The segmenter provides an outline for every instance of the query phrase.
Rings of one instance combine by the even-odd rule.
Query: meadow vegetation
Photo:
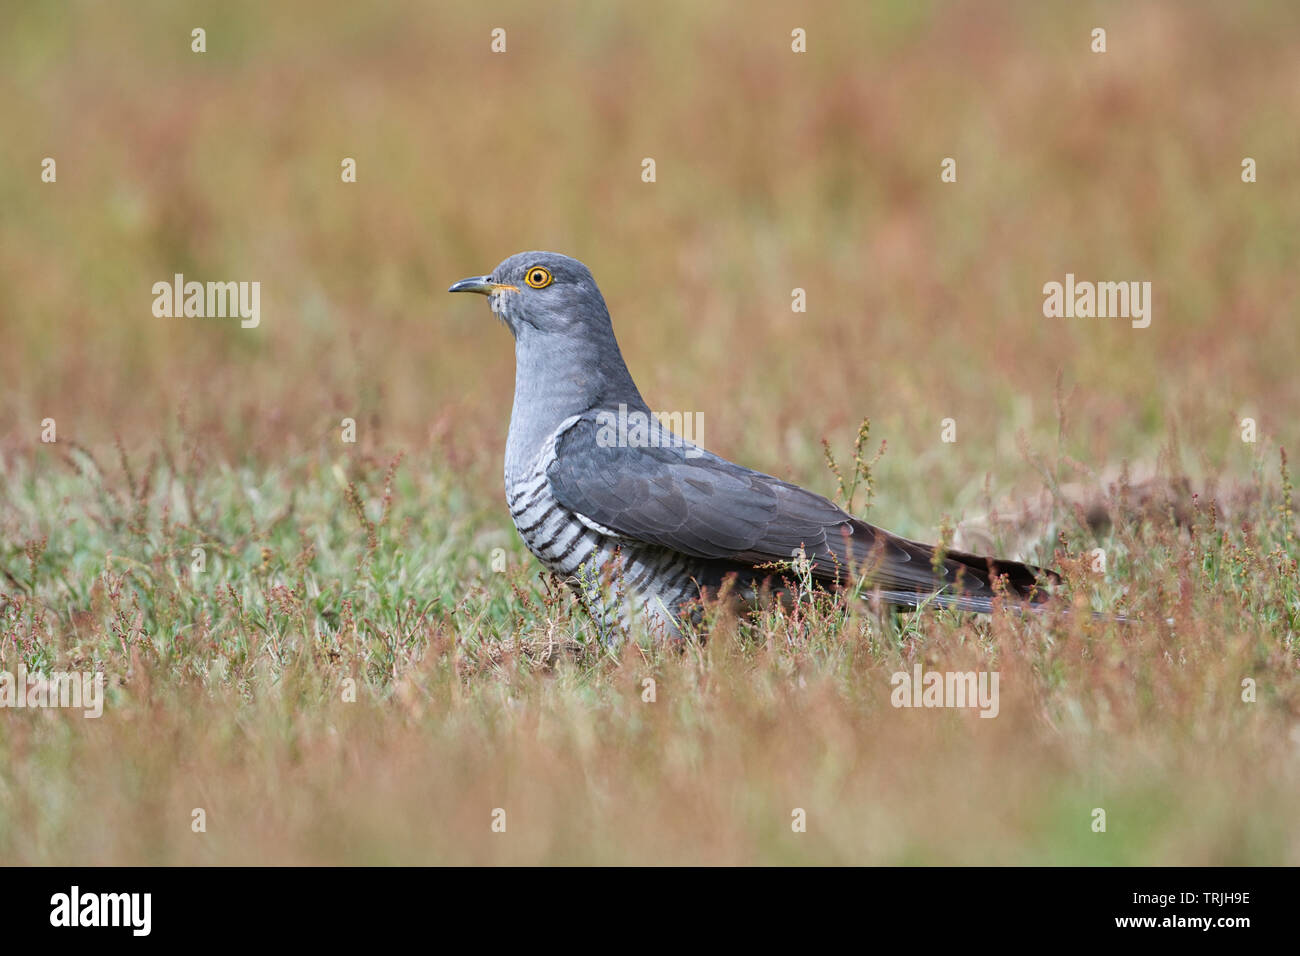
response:
[[[673,3],[651,5],[499,4],[133,4],[129,17],[94,3],[5,5],[0,23],[0,670],[102,670],[107,684],[102,718],[61,710],[0,710],[0,863],[876,863],[1297,864],[1300,778],[1300,565],[1288,449],[1300,448],[1296,118],[1300,9],[1286,2],[1105,4]],[[481,301],[444,295],[446,285],[527,247],[569,252],[593,267],[632,371],[652,407],[703,414],[702,444],[725,456],[847,501],[859,421],[871,418],[853,510],[919,540],[978,533],[995,549],[1061,570],[1058,602],[1044,614],[879,616],[867,603],[820,598],[745,620],[717,607],[692,641],[604,646],[572,598],[522,548],[503,502],[501,464],[513,382],[512,342]],[[1043,284],[1065,276],[1153,283],[1153,323],[1043,317]],[[173,277],[261,281],[261,323],[152,316],[150,286]],[[1000,672],[1000,713],[891,707],[892,674],[924,668]],[[1106,26],[1110,52],[1089,53],[1089,30]],[[190,53],[190,29],[207,27],[208,53]],[[508,53],[489,53],[494,26],[508,28]],[[792,27],[808,30],[809,53],[790,53]],[[357,158],[358,182],[340,183],[341,158]],[[58,159],[57,183],[39,181],[43,156]],[[958,182],[939,181],[944,156],[958,158]],[[1240,181],[1244,156],[1258,161],[1258,183]],[[791,289],[806,289],[808,312],[791,313]],[[640,181],[644,156],[657,159],[657,182]]]

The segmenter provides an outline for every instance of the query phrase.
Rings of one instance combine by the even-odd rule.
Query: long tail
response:
[[[948,551],[944,556],[981,573],[980,577],[990,574],[1002,578],[1006,587],[1004,603],[1007,608],[1018,613],[1027,612],[1036,613],[1058,608],[1060,613],[1069,616],[1073,609],[1058,607],[1044,585],[1061,583],[1061,576],[1053,570],[1006,559],[994,559],[963,552]],[[953,589],[924,592],[897,590],[872,590],[868,596],[885,604],[910,608],[941,607],[976,613],[992,613],[996,593],[982,583],[979,587],[968,589]],[[1131,623],[1136,620],[1126,615],[1091,610],[1092,620]],[[1166,623],[1173,625],[1173,619],[1167,619]]]
[[[945,550],[942,556],[947,575],[943,578],[935,576],[930,587],[919,585],[916,590],[893,588],[872,589],[871,593],[884,603],[916,608],[934,606],[990,614],[1001,588],[1004,603],[1036,610],[1044,609],[1052,598],[1046,586],[1062,581],[1058,572],[1018,561],[990,557],[957,550]],[[905,541],[904,546],[933,565],[936,548],[919,542]]]
[[[990,580],[1001,578],[1004,582],[1009,596],[1034,604],[1046,604],[1050,599],[1050,595],[1043,587],[1048,584],[1059,584],[1062,579],[1056,571],[1012,560],[981,556],[961,551],[949,550],[944,552],[944,558],[959,563],[977,572],[981,579],[986,578]],[[989,588],[983,586],[975,593],[992,598],[993,594]]]

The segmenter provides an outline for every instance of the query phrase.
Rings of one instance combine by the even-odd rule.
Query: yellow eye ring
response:
[[[552,275],[546,268],[539,266],[535,266],[528,269],[525,276],[525,281],[530,287],[538,289],[544,288],[552,283],[553,279]]]

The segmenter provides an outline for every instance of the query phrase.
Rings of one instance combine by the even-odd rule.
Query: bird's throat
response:
[[[506,474],[522,474],[531,467],[543,446],[565,420],[596,408],[626,406],[631,409],[648,411],[628,371],[611,333],[608,343],[573,339],[566,336],[542,334],[529,330],[516,337],[516,379],[512,413],[506,451]]]

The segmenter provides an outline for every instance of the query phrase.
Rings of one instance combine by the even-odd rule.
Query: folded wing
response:
[[[980,598],[975,604],[942,601],[985,611],[992,597],[991,574],[1005,575],[1011,594],[1041,600],[1037,577],[1049,573],[1023,564],[950,551],[936,570],[931,547],[896,536],[853,517],[828,499],[771,476],[744,468],[688,443],[654,421],[637,447],[597,440],[602,434],[594,412],[573,420],[557,438],[555,459],[547,471],[553,494],[566,507],[630,540],[652,544],[702,559],[749,567],[790,560],[801,549],[810,561],[814,578],[828,585],[845,584],[857,574],[866,574],[869,588],[906,596],[940,594]]]

